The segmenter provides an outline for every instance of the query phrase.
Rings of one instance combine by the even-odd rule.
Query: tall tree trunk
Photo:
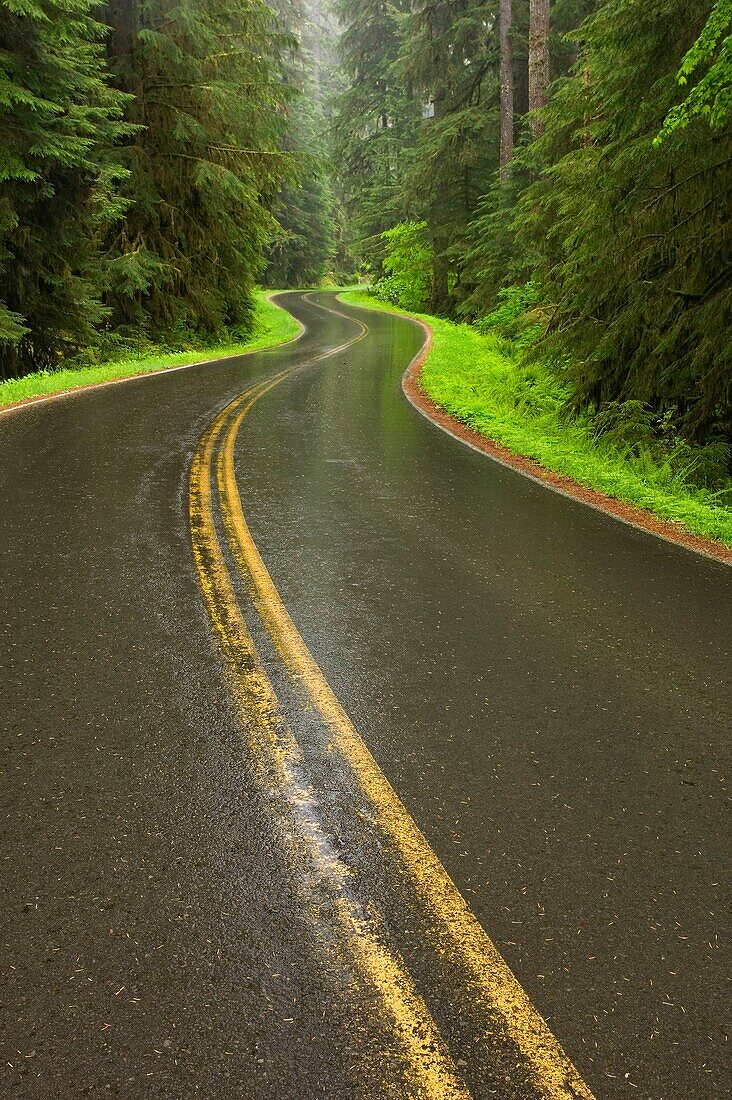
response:
[[[582,74],[583,92],[585,103],[583,133],[583,147],[586,149],[590,148],[592,142],[591,129],[590,130],[591,122],[590,75],[588,64],[585,60]]]
[[[546,103],[546,92],[549,81],[549,0],[530,0],[529,46],[528,55],[529,90],[529,111],[536,111]],[[531,121],[532,132],[535,137],[539,136],[544,128],[541,122],[534,116]]]
[[[120,62],[126,66],[130,65],[134,51],[135,41],[137,31],[135,15],[135,6],[131,0],[108,0],[104,10],[104,19],[111,29],[110,33],[107,37],[107,51],[110,62]]]
[[[500,63],[500,138],[499,171],[501,181],[508,180],[510,173],[510,162],[512,157],[514,142],[513,62],[511,37],[512,19],[512,0],[500,0],[499,13]]]

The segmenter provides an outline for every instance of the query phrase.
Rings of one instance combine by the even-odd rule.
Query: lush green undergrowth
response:
[[[44,371],[0,382],[0,407],[34,397],[66,391],[96,383],[163,370],[204,360],[259,350],[288,341],[297,335],[298,325],[293,316],[269,300],[273,291],[256,293],[255,326],[252,335],[245,341],[193,347],[179,351],[146,347],[140,356],[127,356],[89,365],[70,365],[54,371]]]
[[[493,333],[482,334],[470,325],[453,323],[427,315],[413,313],[432,327],[434,344],[422,370],[422,387],[432,400],[472,428],[508,447],[512,452],[536,460],[548,469],[630,504],[640,506],[696,535],[715,538],[732,545],[732,482],[713,490],[694,483],[699,458],[690,451],[685,466],[683,454],[671,445],[666,455],[634,439],[621,444],[606,435],[598,435],[589,417],[568,417],[566,410],[568,388],[553,370],[540,362],[522,363],[510,343]],[[405,311],[376,300],[369,292],[349,291],[342,294],[343,301],[397,313]]]

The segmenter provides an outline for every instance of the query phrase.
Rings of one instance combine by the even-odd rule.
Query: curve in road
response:
[[[308,328],[298,345],[18,412],[2,424],[7,715],[5,815],[6,1074],[13,1095],[42,1096],[113,1088],[133,1096],[236,1095],[297,1097],[590,1095],[501,960],[503,955],[597,1096],[718,1097],[724,1090],[723,876],[729,841],[720,816],[726,797],[723,738],[729,715],[729,572],[550,494],[458,446],[411,413],[398,384],[423,335],[403,320],[334,307],[331,295],[290,295],[281,300]],[[229,665],[220,665],[195,588],[202,584]],[[196,565],[186,550],[189,503]]]

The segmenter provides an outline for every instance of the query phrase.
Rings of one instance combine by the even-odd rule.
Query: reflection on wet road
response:
[[[341,306],[327,293],[283,299],[308,330],[289,348],[22,411],[1,424],[8,597],[4,619],[8,696],[5,873],[7,1094],[43,1096],[114,1090],[129,1096],[448,1097],[718,1097],[725,1091],[724,869],[730,852],[725,824],[730,602],[730,571],[556,496],[448,439],[414,413],[401,395],[399,378],[423,338],[404,320]]]

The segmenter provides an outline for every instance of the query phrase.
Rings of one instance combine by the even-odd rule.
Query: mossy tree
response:
[[[266,249],[277,228],[271,211],[295,158],[282,148],[286,105],[291,93],[279,74],[280,53],[291,46],[290,35],[280,30],[274,12],[259,0],[242,0],[234,6],[226,0],[144,0],[133,6],[115,0],[106,11],[114,32],[110,39],[110,64],[117,87],[133,96],[127,119],[140,127],[122,151],[129,174],[124,190],[129,206],[124,221],[107,237],[107,298],[116,327],[142,329],[155,338],[170,339],[184,331],[206,337],[228,327],[246,332],[252,320],[254,281],[263,269]]]
[[[112,149],[127,130],[120,122],[125,98],[110,88],[105,73],[103,40],[105,29],[89,0],[0,0],[0,274],[3,279],[0,306],[0,377],[18,376],[38,368],[52,368],[61,356],[94,339],[94,327],[106,315],[101,300],[99,234],[120,218],[123,210],[117,191],[120,173]]]
[[[410,12],[408,0],[388,4],[381,0],[336,0],[335,9],[343,27],[340,42],[342,66],[346,87],[336,102],[333,124],[333,157],[339,192],[342,196],[351,244],[355,257],[377,278],[382,274],[385,249],[381,234],[401,220],[403,212],[403,181],[420,113],[420,107],[407,92],[398,64],[401,42],[400,25]]]
[[[705,0],[607,0],[577,35],[581,51],[575,74],[561,82],[544,113],[545,135],[532,146],[530,159],[539,175],[518,201],[514,222],[518,247],[531,256],[551,315],[546,345],[567,361],[577,407],[599,410],[613,402],[638,401],[667,418],[689,439],[700,441],[732,437],[732,350],[724,335],[732,321],[732,257],[729,213],[732,208],[732,131],[723,122],[711,129],[703,116],[691,117],[659,143],[655,138],[684,92],[675,79],[680,64],[703,30],[711,8]]]

